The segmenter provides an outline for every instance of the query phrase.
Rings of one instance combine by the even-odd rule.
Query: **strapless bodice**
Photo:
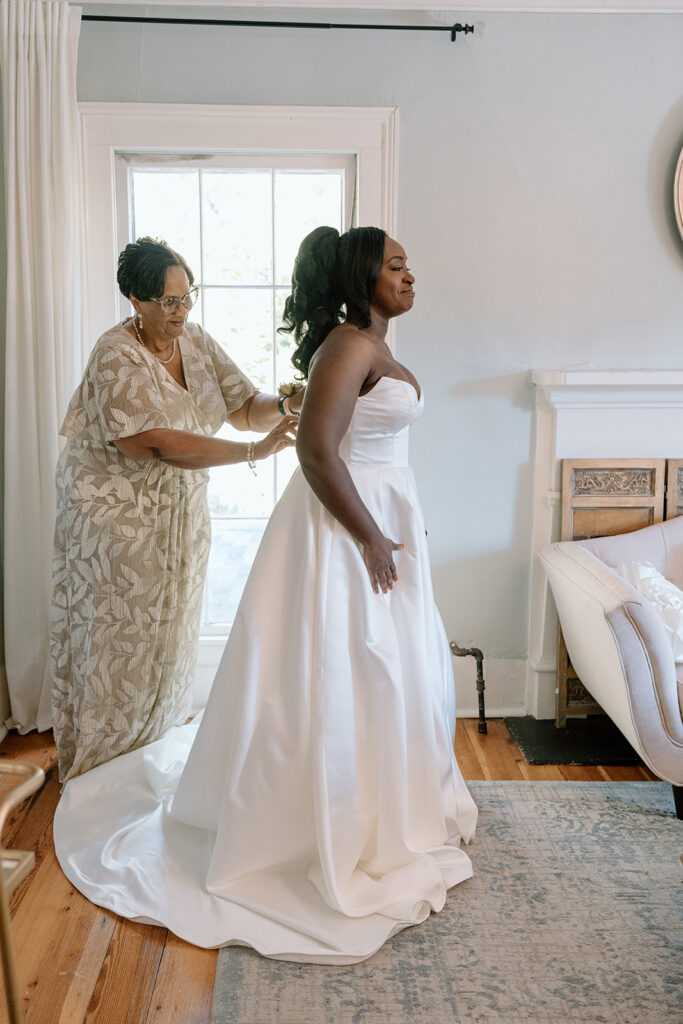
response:
[[[415,388],[407,381],[383,375],[369,393],[358,397],[349,427],[340,445],[339,454],[344,461],[351,465],[388,466],[408,466],[408,455],[409,427],[421,414],[423,405],[423,394],[418,398]]]

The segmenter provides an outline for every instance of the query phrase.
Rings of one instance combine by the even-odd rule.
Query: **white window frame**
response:
[[[355,223],[356,173],[356,159],[354,154],[324,154],[320,153],[294,154],[277,154],[260,151],[244,155],[213,153],[194,157],[169,153],[135,153],[117,150],[115,154],[116,166],[116,203],[117,217],[124,210],[129,210],[129,219],[121,217],[118,226],[117,252],[121,252],[130,239],[130,216],[132,212],[132,199],[129,174],[131,170],[143,170],[150,167],[158,171],[166,167],[176,170],[230,170],[241,169],[270,171],[283,169],[288,171],[305,170],[323,171],[331,169],[342,173],[344,182],[343,224],[349,228]],[[208,284],[202,278],[201,269],[192,263],[196,284],[200,284],[204,291],[225,286],[217,284]],[[129,300],[119,294],[119,320],[131,314],[131,309]],[[275,238],[275,201],[273,196],[272,231]],[[262,285],[263,290],[282,287],[282,283],[273,282],[272,286]]]
[[[119,318],[119,302],[114,271],[118,255],[118,226],[116,222],[116,152],[230,153],[253,152],[346,153],[356,155],[356,223],[376,225],[395,236],[398,157],[398,112],[396,108],[336,107],[238,106],[129,103],[80,103],[79,108],[82,126],[86,209],[87,322],[90,345]]]

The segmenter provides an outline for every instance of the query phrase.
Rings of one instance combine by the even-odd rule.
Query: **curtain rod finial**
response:
[[[451,26],[451,30],[450,37],[452,42],[455,42],[458,33],[469,34],[475,32],[475,25],[464,25],[460,23],[457,23]]]

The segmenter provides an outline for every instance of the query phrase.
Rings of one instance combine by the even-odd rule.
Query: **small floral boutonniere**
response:
[[[303,381],[282,382],[278,387],[278,394],[284,398],[291,397],[298,393],[305,386]]]
[[[296,395],[304,389],[305,385],[305,381],[294,381],[290,382],[281,383],[278,388],[278,409],[282,415],[293,415],[298,416],[300,412],[303,400],[303,396],[296,401],[296,406],[292,407],[292,401]],[[285,402],[289,400],[288,408],[285,408]]]

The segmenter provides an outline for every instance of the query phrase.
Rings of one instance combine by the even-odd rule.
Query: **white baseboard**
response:
[[[509,717],[524,717],[527,713],[526,709],[516,706],[490,706],[486,703],[485,712],[487,719],[499,719]],[[478,707],[465,706],[456,708],[456,717],[459,719],[478,719],[479,715]]]
[[[492,718],[524,716],[528,713],[526,700],[527,670],[527,659],[497,658],[485,658],[483,664],[485,687],[484,693],[486,716]],[[478,701],[476,687],[476,663],[473,657],[453,657],[456,691],[456,715],[462,718],[478,717]]]
[[[527,675],[528,681],[528,689],[527,687],[529,713],[537,719],[546,719],[555,718],[556,704],[557,664],[554,657],[529,658]]]

